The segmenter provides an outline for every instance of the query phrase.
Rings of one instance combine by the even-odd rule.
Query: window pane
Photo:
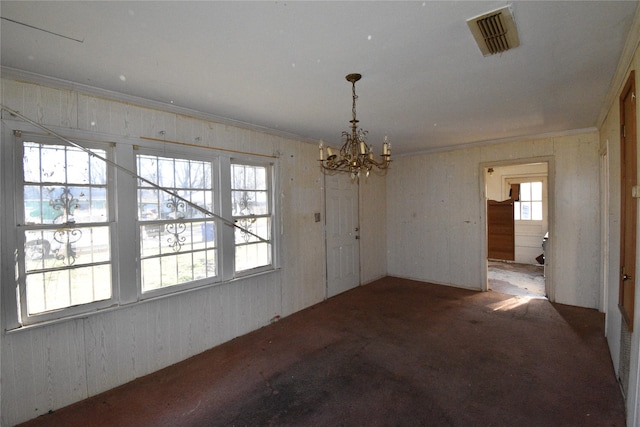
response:
[[[530,183],[521,183],[520,186],[520,201],[530,201],[531,199],[531,187]]]
[[[543,220],[542,202],[532,202],[532,220]]]
[[[40,174],[40,182],[66,182],[66,147],[62,146],[49,146],[38,144],[40,148],[41,169]]]
[[[105,162],[78,148],[61,145],[49,145],[32,142],[23,142],[23,176],[25,184],[22,190],[24,217],[24,269],[26,273],[23,284],[26,296],[27,316],[112,298],[111,269],[111,228],[109,224],[107,174]],[[91,150],[101,157],[106,157],[105,150]]]
[[[176,187],[175,180],[174,181],[175,176],[174,163],[173,159],[158,158],[158,176],[156,184],[165,187],[171,188]]]
[[[137,158],[137,174],[149,181],[154,182],[158,182],[157,159],[155,156],[150,156],[139,155]],[[147,185],[142,183],[139,185]]]
[[[265,240],[270,240],[270,217],[259,217],[257,218],[242,218],[235,221],[239,228],[235,228],[235,240],[236,244],[240,244],[261,241],[257,236]]]
[[[144,293],[152,290],[174,285],[186,283],[196,280],[205,278],[215,276],[217,269],[216,261],[217,254],[214,249],[204,251],[179,253],[161,257],[145,259],[142,263],[142,288]]]
[[[542,182],[533,182],[532,184],[531,182],[532,195],[531,200],[536,201],[541,201],[542,199]]]
[[[236,255],[235,259],[236,271],[243,271],[271,264],[271,220],[270,194],[268,186],[267,166],[262,166],[232,164],[232,211],[237,227],[235,231]]]
[[[267,177],[266,173],[267,171],[266,167],[260,166],[240,165],[234,164],[232,167],[232,186],[234,190],[239,190],[243,189],[250,190],[267,190]]]
[[[90,162],[89,183],[93,185],[107,185],[106,163],[102,160],[93,156],[91,156],[89,160]],[[102,157],[104,157],[105,152],[98,150],[90,150],[93,152]]]
[[[521,202],[521,220],[530,220],[531,218],[531,202]]]
[[[236,271],[243,271],[271,264],[271,245],[267,243],[254,243],[256,244],[245,245],[236,247]]]
[[[206,189],[211,181],[211,163],[204,163],[198,162],[192,164],[190,171],[190,187],[196,189]]]
[[[138,189],[138,220],[157,220],[160,216],[160,206],[159,191],[150,189]]]
[[[258,168],[256,168],[256,183],[255,188],[258,190],[265,190],[267,189],[266,168],[262,167]]]
[[[520,184],[521,193],[520,194],[520,202],[515,202],[514,208],[514,220],[534,220],[538,221],[542,220],[543,211],[542,200],[542,182],[538,181],[536,182],[528,182]]]
[[[89,156],[86,152],[69,149],[67,153],[67,162],[68,166],[67,175],[67,182],[77,184],[88,184],[90,181]],[[73,167],[73,165],[83,165],[83,167]]]
[[[144,292],[162,287],[161,260],[160,258],[151,258],[149,259],[143,259],[141,263],[141,271],[142,291]]]
[[[233,204],[232,215],[237,216],[264,215],[269,213],[268,194],[267,192],[247,191],[232,191],[232,200]]]
[[[141,280],[143,292],[181,284],[217,275],[216,254],[216,237],[215,221],[192,204],[213,212],[212,162],[144,155],[139,155],[138,166],[147,168],[147,179],[163,187],[166,191],[153,188],[147,183],[139,182],[138,195],[138,216],[141,222],[139,233],[141,260]]]
[[[109,227],[104,227],[62,228],[54,229],[25,231],[25,268],[27,272],[45,269],[56,268],[67,266],[75,266],[98,263],[109,263],[110,255]]]
[[[25,182],[41,182],[40,174],[41,170],[40,159],[40,144],[25,142],[23,149],[23,177]]]
[[[111,269],[109,265],[97,265],[78,268],[52,271],[30,274],[26,278],[27,310],[29,315],[38,314],[49,311],[111,298]]]

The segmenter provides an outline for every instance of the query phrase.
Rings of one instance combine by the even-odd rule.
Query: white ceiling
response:
[[[342,131],[348,129],[351,112],[351,87],[344,77],[351,72],[364,75],[356,85],[358,97],[357,112],[361,127],[369,131],[369,141],[377,150],[385,134],[391,139],[395,153],[406,153],[470,143],[595,127],[637,7],[637,1],[515,1],[511,4],[522,45],[503,54],[483,57],[468,28],[465,20],[509,4],[503,1],[430,1],[408,2],[386,1],[262,1],[256,2],[228,1],[44,2],[0,1],[0,42],[2,66],[150,99],[300,136],[339,146]]]

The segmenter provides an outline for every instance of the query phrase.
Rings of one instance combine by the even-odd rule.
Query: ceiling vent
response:
[[[503,52],[516,47],[520,44],[513,15],[509,6],[501,8],[467,20],[467,23],[483,55],[487,56]]]

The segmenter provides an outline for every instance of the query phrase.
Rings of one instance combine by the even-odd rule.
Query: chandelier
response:
[[[322,139],[319,146],[320,156],[319,160],[323,172],[327,174],[342,172],[350,173],[352,179],[359,178],[363,174],[366,178],[374,167],[383,173],[385,173],[391,161],[391,145],[386,135],[384,139],[381,158],[376,160],[372,149],[366,142],[367,131],[357,128],[358,121],[356,118],[356,101],[357,97],[355,89],[355,83],[362,78],[361,74],[350,74],[345,77],[352,85],[352,99],[353,99],[352,110],[351,131],[342,131],[343,144],[338,153],[328,146],[325,148]]]

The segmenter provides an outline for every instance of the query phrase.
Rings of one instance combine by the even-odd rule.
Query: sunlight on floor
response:
[[[493,304],[489,304],[488,307],[495,311],[508,311],[516,308],[520,306],[528,303],[534,299],[545,299],[541,297],[519,296],[514,296],[514,297]]]

